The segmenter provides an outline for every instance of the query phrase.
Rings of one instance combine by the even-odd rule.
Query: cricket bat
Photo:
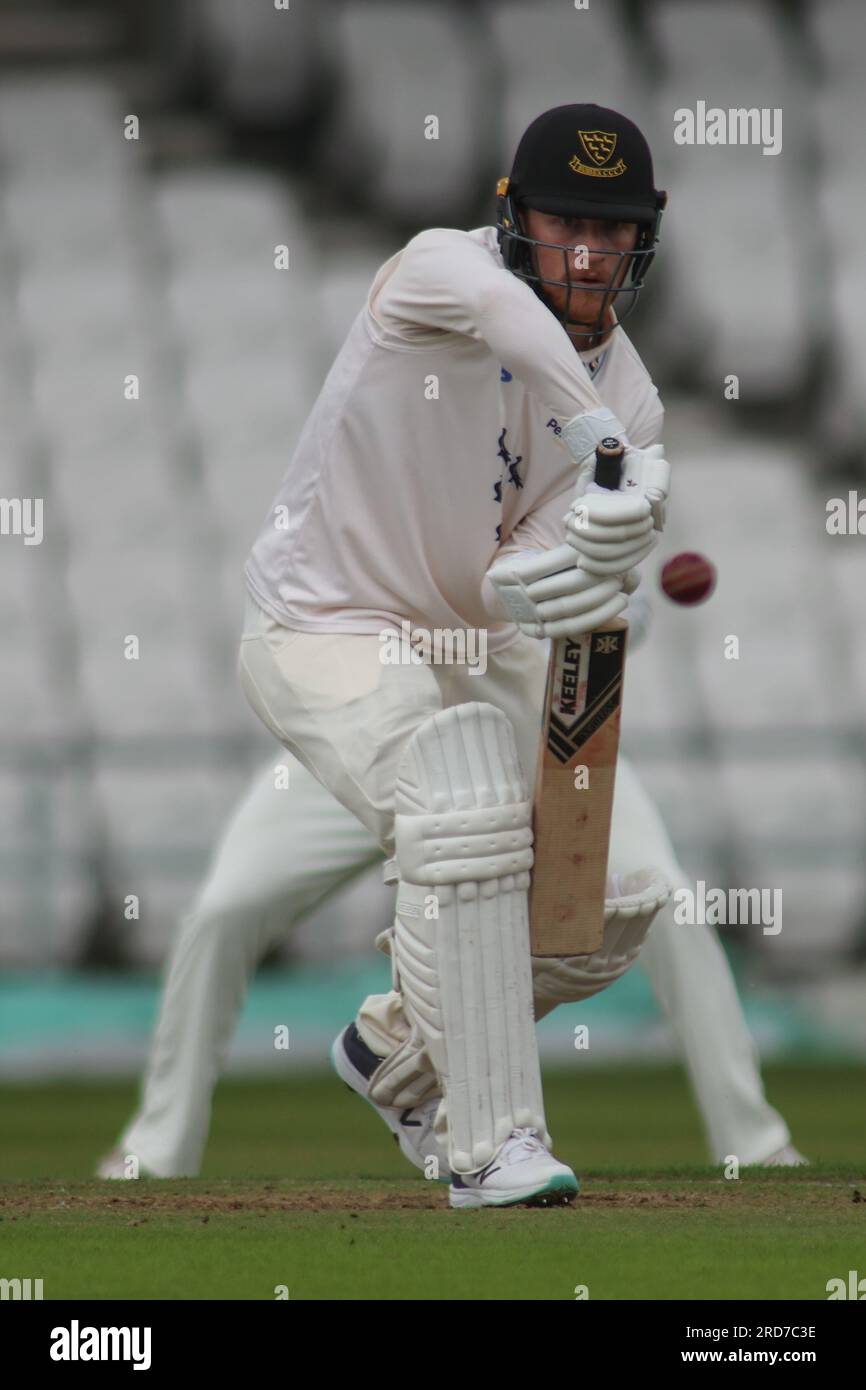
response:
[[[532,956],[562,957],[592,953],[602,945],[608,858],[619,731],[627,622],[617,616],[602,627],[579,637],[558,639],[552,643],[543,715],[534,804],[534,857],[530,893],[530,939]],[[595,484],[616,490],[620,482],[624,449],[618,439],[604,439],[596,449]]]

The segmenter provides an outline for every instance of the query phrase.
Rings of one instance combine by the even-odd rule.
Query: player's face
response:
[[[544,286],[545,295],[558,312],[562,313],[568,301],[569,321],[579,329],[591,328],[597,323],[604,304],[606,311],[606,321],[611,324],[610,303],[629,270],[630,257],[620,254],[635,250],[638,238],[638,227],[635,222],[596,220],[550,214],[525,208],[523,216],[525,230],[528,236],[546,244],[536,248],[538,271],[543,279],[562,283]]]

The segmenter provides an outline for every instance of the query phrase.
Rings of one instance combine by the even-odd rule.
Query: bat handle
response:
[[[606,437],[596,446],[596,458],[594,479],[596,486],[609,490],[618,490],[621,482],[625,449],[623,443],[615,437]]]

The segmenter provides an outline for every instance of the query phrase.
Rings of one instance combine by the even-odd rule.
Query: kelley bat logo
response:
[[[624,651],[623,630],[600,631],[573,639],[562,639],[551,702],[547,738],[548,750],[563,765],[570,761],[590,738],[618,709],[621,697]]]

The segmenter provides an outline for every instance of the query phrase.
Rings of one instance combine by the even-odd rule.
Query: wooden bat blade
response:
[[[591,953],[601,947],[604,925],[604,908],[620,718],[627,623],[616,617],[603,628],[576,639],[562,639],[554,643],[551,655],[537,771],[534,813],[534,862],[530,894],[530,938],[532,955],[558,957]],[[575,783],[576,769],[586,770]]]

